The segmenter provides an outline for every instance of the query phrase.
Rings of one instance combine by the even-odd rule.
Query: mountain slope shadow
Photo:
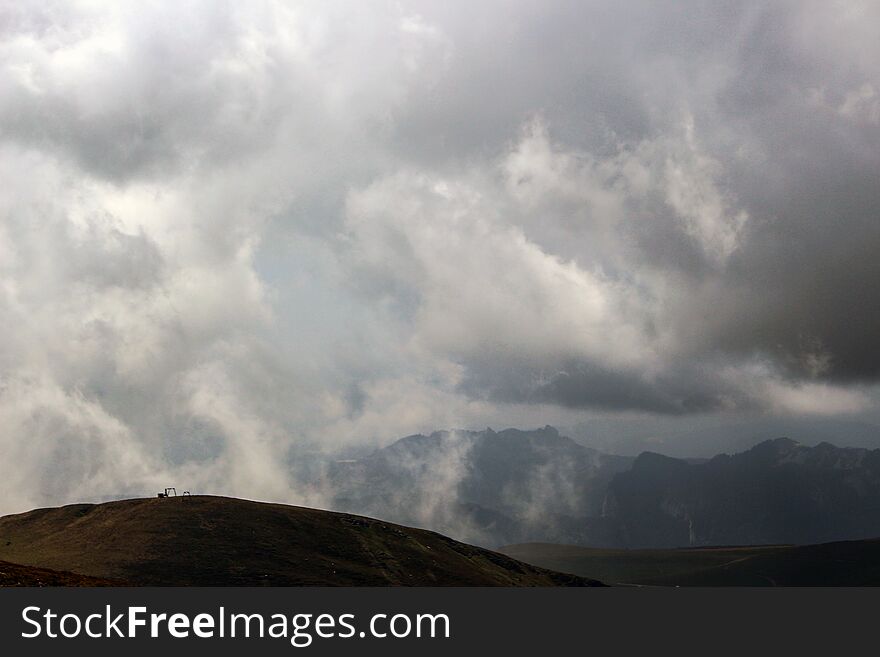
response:
[[[578,546],[534,543],[508,546],[500,549],[510,556],[544,567],[577,574],[587,572],[611,584],[619,583],[658,586],[880,586],[880,538],[800,546],[792,545],[737,546],[669,549],[601,549]]]

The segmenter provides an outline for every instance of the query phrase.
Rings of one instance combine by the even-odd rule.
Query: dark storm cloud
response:
[[[657,276],[675,277],[683,294],[671,302],[687,341],[682,350],[695,373],[710,368],[720,355],[731,362],[761,360],[789,382],[874,383],[880,375],[880,353],[875,346],[880,327],[880,207],[880,111],[878,70],[870,4],[833,8],[811,3],[691,3],[629,4],[625,12],[609,4],[559,3],[540,9],[528,3],[499,21],[476,12],[463,29],[456,54],[473,65],[450,71],[397,122],[402,135],[428,158],[493,151],[529,111],[541,111],[561,147],[602,155],[613,142],[635,143],[670,132],[683,109],[691,114],[705,154],[720,163],[719,186],[750,216],[741,240],[723,267],[715,270],[667,215],[676,213],[663,198],[628,207],[625,229]],[[731,398],[724,387],[678,365],[678,373],[646,383],[643,377],[583,363],[526,394],[500,372],[510,370],[468,362],[468,390],[491,391],[491,396],[508,400],[557,401],[563,405],[646,409],[675,412],[708,410]],[[579,260],[578,248],[553,242],[551,226],[528,231],[529,237],[546,248]],[[512,379],[530,381],[535,378],[526,370]],[[450,122],[450,118],[467,117],[467,126]],[[479,50],[491,39],[494,49]]]
[[[557,404],[574,409],[592,408],[607,411],[636,411],[665,415],[682,415],[726,410],[737,404],[741,410],[754,406],[754,401],[747,398],[735,387],[720,379],[709,370],[693,368],[685,372],[667,373],[655,380],[646,380],[636,374],[619,372],[572,361],[556,372],[531,371],[527,368],[494,368],[490,365],[471,371],[473,378],[462,382],[462,390],[473,395],[487,395],[492,401],[519,404]]]

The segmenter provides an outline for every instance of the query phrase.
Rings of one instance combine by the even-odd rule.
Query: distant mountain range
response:
[[[608,487],[615,474],[628,470],[634,459],[610,455],[580,445],[549,426],[535,431],[439,431],[427,436],[419,434],[406,437],[364,458],[333,463],[326,473],[325,488],[332,492],[332,508],[424,527],[473,543],[492,546],[537,539],[580,543],[589,539],[594,519],[599,518]]]
[[[332,492],[332,508],[428,528],[474,543],[489,546],[529,542],[547,542],[613,548],[659,548],[714,545],[805,544],[880,536],[880,449],[839,448],[825,442],[811,448],[786,438],[765,441],[737,455],[720,455],[710,459],[677,459],[646,451],[635,458],[609,455],[575,442],[549,426],[535,431],[446,431],[408,436],[361,459],[332,463],[324,474],[323,485]]]
[[[785,437],[763,442],[744,452],[732,456],[721,455],[703,463],[694,464],[648,452],[638,456],[630,470],[615,477],[607,491],[605,516],[617,519],[620,547],[659,547],[788,543],[805,544],[880,536],[880,451],[855,448],[838,448],[826,442],[809,448]]]

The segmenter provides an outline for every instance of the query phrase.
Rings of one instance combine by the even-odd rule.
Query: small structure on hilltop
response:
[[[175,497],[177,496],[175,487],[168,487],[163,490],[165,491],[157,494],[157,498],[165,498],[173,496]]]

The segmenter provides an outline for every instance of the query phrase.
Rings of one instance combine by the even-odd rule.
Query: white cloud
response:
[[[636,291],[542,250],[518,229],[505,223],[502,217],[510,202],[490,189],[485,191],[469,181],[444,181],[417,174],[400,174],[378,182],[348,198],[348,225],[357,262],[381,277],[394,278],[397,288],[413,287],[419,301],[412,332],[420,347],[467,360],[476,356],[508,358],[515,355],[533,363],[557,363],[566,356],[598,360],[610,367],[631,367],[637,362],[650,366],[651,353],[638,324],[639,316],[628,317]]]
[[[841,115],[848,118],[862,121],[875,125],[880,124],[880,98],[873,86],[869,83],[865,83],[856,90],[850,91],[846,94],[838,110]]]
[[[825,384],[800,383],[786,384],[771,381],[766,384],[766,394],[774,409],[786,413],[820,416],[825,415],[842,415],[854,413],[866,409],[870,403],[869,397],[862,391],[845,389]]]

